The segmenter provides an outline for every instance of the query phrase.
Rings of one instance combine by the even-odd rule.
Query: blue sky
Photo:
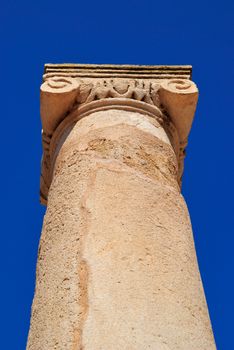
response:
[[[81,63],[184,64],[193,64],[193,78],[200,90],[199,103],[189,141],[183,181],[183,192],[190,211],[200,268],[218,349],[232,350],[233,346],[234,283],[233,278],[234,257],[233,250],[234,244],[233,185],[234,173],[233,152],[234,106],[233,102],[234,44],[234,1],[168,1],[149,0],[89,1],[17,1],[9,0],[1,2],[0,23],[1,51],[0,55],[1,69],[1,147],[1,252],[0,256],[1,278],[1,332],[0,349],[25,350],[34,285],[38,242],[45,208],[39,204],[39,183],[41,151],[41,128],[39,110],[39,93],[44,63],[76,62]]]

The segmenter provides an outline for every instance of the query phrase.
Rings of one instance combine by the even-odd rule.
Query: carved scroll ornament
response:
[[[155,79],[125,78],[119,77],[109,78],[93,77],[91,73],[89,77],[74,77],[68,76],[69,72],[61,74],[56,75],[49,73],[44,76],[44,82],[41,87],[41,114],[43,130],[42,134],[43,146],[42,175],[41,173],[41,202],[46,204],[49,187],[51,182],[53,167],[53,160],[57,140],[61,137],[62,133],[76,121],[95,111],[114,108],[135,111],[146,114],[156,119],[164,128],[169,135],[178,160],[178,181],[180,184],[183,171],[183,165],[188,136],[192,123],[198,96],[198,91],[196,86],[190,79],[173,77],[169,79]]]

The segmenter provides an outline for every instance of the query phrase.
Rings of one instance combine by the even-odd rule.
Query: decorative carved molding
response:
[[[191,79],[192,68],[190,65],[178,66],[163,66],[129,65],[109,65],[105,64],[101,65],[89,64],[46,64],[44,70],[45,78],[56,76],[70,77],[93,78],[98,78],[96,77],[105,78],[124,78],[131,79],[129,78],[138,79],[172,79],[176,78],[183,79]]]
[[[42,134],[43,150],[41,181],[41,202],[46,204],[48,192],[51,181],[54,161],[56,153],[56,148],[62,135],[78,120],[97,110],[114,109],[132,110],[146,114],[158,120],[168,133],[177,156],[179,168],[178,175],[178,180],[180,184],[183,171],[183,164],[188,135],[191,127],[198,96],[197,86],[191,81],[191,66],[135,66],[83,65],[45,65],[44,82],[41,86],[41,115],[43,130]]]

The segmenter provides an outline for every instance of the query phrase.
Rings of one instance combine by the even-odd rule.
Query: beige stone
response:
[[[44,154],[42,166],[41,201],[47,205],[38,256],[36,285],[27,350],[118,350],[122,349],[137,350],[147,349],[162,350],[201,350],[216,349],[198,267],[188,211],[180,190],[184,153],[196,106],[198,92],[196,86],[189,80],[192,67],[140,66],[117,66],[47,65],[41,92],[41,108]]]

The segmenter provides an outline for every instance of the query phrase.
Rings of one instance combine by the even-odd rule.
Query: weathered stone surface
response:
[[[52,178],[53,166],[53,148],[54,139],[60,139],[62,133],[78,120],[95,111],[106,109],[117,108],[125,110],[143,111],[152,116],[161,114],[161,121],[165,129],[169,116],[174,128],[171,143],[176,144],[178,164],[178,183],[181,184],[184,157],[187,139],[192,123],[198,96],[197,86],[190,80],[191,74],[191,66],[154,66],[82,65],[65,65],[45,65],[44,82],[41,87],[41,114],[43,129],[42,135],[44,152],[42,165],[41,188],[41,202],[46,205],[48,193]]]
[[[129,84],[119,80],[110,86],[93,78],[92,89],[79,84],[78,95],[74,98],[74,83],[70,84],[71,92],[69,99],[66,86],[62,87],[61,95],[48,92],[47,81],[42,85],[43,124],[50,132],[43,134],[50,138],[44,144],[44,173],[49,191],[46,215],[44,221],[38,256],[36,287],[27,350],[120,350],[124,349],[139,350],[145,349],[164,350],[205,350],[216,349],[197,263],[189,215],[184,200],[180,192],[181,145],[188,136],[197,99],[197,90],[194,84],[187,81],[187,75],[183,83],[164,80],[153,90],[149,82],[135,90],[139,83]],[[138,67],[127,73],[125,67],[120,74],[139,74]],[[61,68],[63,76],[70,74],[69,67]],[[100,76],[100,68],[93,67],[92,74]],[[92,94],[93,87],[101,83],[100,91]],[[71,79],[77,79],[77,72],[75,67]],[[112,68],[107,67],[102,74],[108,74]],[[50,108],[54,117],[48,121]],[[185,85],[180,91],[174,85]],[[71,107],[75,98],[79,105]],[[126,95],[132,85],[130,97]],[[116,97],[115,93],[126,96]],[[69,104],[69,112],[64,112]]]

